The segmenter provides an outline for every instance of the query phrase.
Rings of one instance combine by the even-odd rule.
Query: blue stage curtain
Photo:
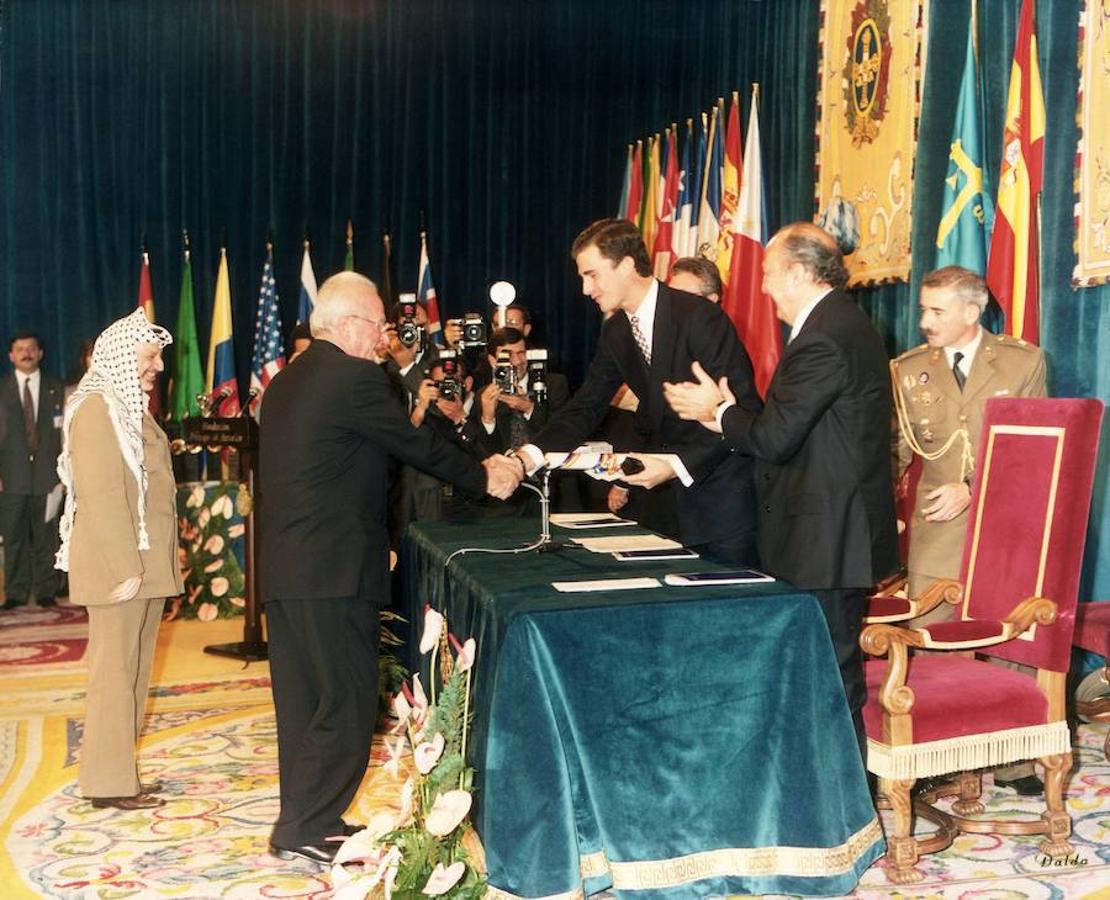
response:
[[[345,220],[354,218],[356,269],[377,277],[383,224],[393,232],[401,288],[415,288],[420,214],[425,209],[436,283],[446,315],[484,308],[490,280],[514,280],[565,373],[577,384],[592,353],[599,322],[580,290],[567,250],[577,230],[616,208],[627,143],[706,108],[715,97],[739,87],[747,104],[751,81],[762,84],[761,124],[771,227],[812,216],[817,27],[817,0],[689,0],[685,3],[471,0],[38,0],[0,3],[0,334],[32,326],[47,340],[47,370],[62,375],[81,343],[136,303],[139,242],[150,244],[156,309],[163,324],[176,321],[182,227],[192,231],[199,332],[206,342],[219,243],[227,237],[240,377],[245,379],[267,228],[273,228],[277,280],[287,327],[295,318],[301,240],[307,225],[319,278],[343,267]],[[1080,0],[1037,0],[1037,24],[1047,111],[1042,328],[1053,394],[1110,397],[1110,287],[1071,291],[1076,36]],[[969,0],[930,0],[931,27],[916,170],[913,282],[858,292],[893,352],[917,344],[916,286],[932,260]],[[979,0],[989,173],[996,185],[1003,114],[1020,0]],[[1110,597],[1110,501],[1110,435],[1104,442],[1083,593]]]

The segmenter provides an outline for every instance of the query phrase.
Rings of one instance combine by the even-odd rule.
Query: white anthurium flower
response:
[[[340,866],[344,863],[364,860],[368,862],[375,863],[379,861],[383,851],[374,846],[377,836],[373,835],[367,827],[344,839],[334,858],[333,865]]]
[[[445,868],[442,863],[437,864],[422,891],[425,895],[438,896],[445,894],[462,878],[465,872],[465,862],[458,861]]]
[[[476,643],[474,638],[469,638],[460,646],[456,646],[456,656],[455,671],[461,673],[465,672],[473,666],[476,654]]]
[[[193,488],[186,502],[186,508],[198,508],[203,504],[205,496],[205,491],[203,487],[198,486]]]
[[[414,751],[414,760],[417,768],[421,775],[427,775],[436,765],[443,753],[445,742],[443,734],[436,734],[431,741],[426,741],[418,745]]]
[[[204,543],[204,548],[209,554],[216,555],[221,553],[224,547],[224,539],[219,535],[213,535]]]
[[[393,696],[392,705],[394,713],[399,721],[397,730],[401,730],[413,711],[403,692],[399,692]]]
[[[443,615],[426,603],[424,614],[424,627],[419,646],[419,653],[424,654],[430,652],[438,643],[443,630],[444,622]]]
[[[425,827],[428,832],[436,836],[445,836],[453,831],[463,820],[469,812],[472,804],[472,798],[469,792],[462,790],[453,790],[438,794],[425,820]]]

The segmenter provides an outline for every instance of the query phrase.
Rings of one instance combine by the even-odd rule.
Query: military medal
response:
[[[930,378],[928,371],[923,371],[919,374],[918,379],[919,383],[923,385],[928,383]]]

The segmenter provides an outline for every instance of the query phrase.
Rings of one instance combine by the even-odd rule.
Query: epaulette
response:
[[[929,349],[929,343],[923,343],[906,351],[896,358],[896,362],[900,363],[920,354]]]
[[[998,345],[1017,350],[1023,350],[1027,352],[1040,352],[1041,348],[1036,345],[1021,338],[1017,338],[1007,334],[999,334],[995,335]]]

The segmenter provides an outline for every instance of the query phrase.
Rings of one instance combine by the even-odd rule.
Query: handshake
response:
[[[488,494],[499,499],[506,500],[511,496],[524,478],[526,473],[524,460],[519,457],[511,457],[501,454],[494,454],[485,459],[482,464],[486,471],[487,483],[486,489]]]

